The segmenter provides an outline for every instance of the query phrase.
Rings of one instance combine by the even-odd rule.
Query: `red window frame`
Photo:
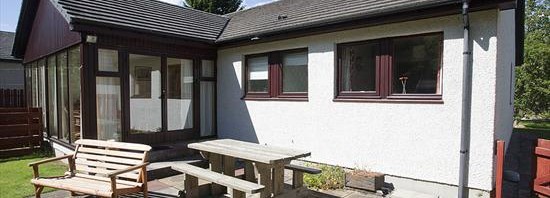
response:
[[[406,36],[386,38],[365,41],[337,44],[336,63],[336,88],[335,101],[405,101],[409,100],[414,101],[442,101],[442,79],[443,33],[441,32],[434,33],[429,33]],[[437,89],[440,89],[439,93],[431,94],[399,94],[393,93],[392,81],[393,77],[394,62],[393,61],[394,54],[393,40],[410,37],[435,36],[433,35],[439,36],[439,57]],[[376,57],[376,92],[370,91],[365,92],[361,91],[343,91],[343,67],[341,59],[343,48],[345,47],[368,44],[376,42],[379,46],[378,54]]]
[[[308,52],[308,48],[299,48],[301,49],[296,49],[277,51],[270,52],[266,53],[247,55],[245,56],[245,60],[243,72],[244,86],[244,95],[243,99],[250,100],[284,100],[307,101],[308,96],[308,92],[283,92],[283,58],[285,54],[301,52]],[[248,60],[252,58],[262,57],[265,56],[268,58],[268,85],[267,92],[250,92],[248,89],[250,80],[249,79],[249,71]]]

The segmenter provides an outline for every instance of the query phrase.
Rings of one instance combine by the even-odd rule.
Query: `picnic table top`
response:
[[[202,142],[194,143],[188,145],[189,148],[210,153],[214,153],[226,156],[267,164],[274,164],[284,162],[288,162],[294,159],[310,156],[310,152],[274,146],[240,141],[231,139],[218,139],[216,140],[211,140]]]

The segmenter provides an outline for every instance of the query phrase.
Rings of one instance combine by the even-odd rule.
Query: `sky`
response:
[[[0,0],[0,31],[6,31],[15,32],[19,16],[20,9],[22,0]],[[265,4],[275,0],[243,0],[243,4],[244,4],[246,8],[249,8]],[[160,0],[167,2],[175,4],[181,3],[181,0]]]

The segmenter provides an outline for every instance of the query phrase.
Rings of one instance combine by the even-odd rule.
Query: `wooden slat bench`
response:
[[[303,175],[304,173],[311,174],[320,174],[322,171],[318,169],[309,167],[302,166],[294,164],[287,164],[286,166],[285,164],[285,169],[291,170],[293,173],[293,178],[292,185],[293,189],[299,188],[303,187]]]
[[[141,192],[143,192],[143,197],[147,198],[147,174],[146,170],[148,153],[151,149],[149,145],[93,140],[86,140],[82,139],[75,142],[76,146],[74,154],[53,158],[28,164],[33,167],[34,177],[31,182],[35,187],[35,196],[40,197],[41,192],[44,187],[48,187],[70,191],[73,194],[80,193],[104,197],[116,197],[120,195]],[[39,177],[39,164],[66,159],[69,161],[69,172],[62,176],[52,177]]]
[[[204,180],[210,182],[227,187],[233,189],[232,196],[235,198],[244,198],[247,194],[251,195],[259,193],[264,189],[263,185],[258,184],[237,178],[225,175],[195,166],[187,164],[181,164],[170,167],[177,171],[181,172],[185,174],[185,182],[184,180],[186,197],[189,198],[196,198],[200,197],[199,194],[198,179]]]

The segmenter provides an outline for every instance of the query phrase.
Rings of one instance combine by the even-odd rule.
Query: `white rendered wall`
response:
[[[513,126],[513,111],[514,89],[514,76],[516,64],[515,61],[515,44],[516,40],[515,29],[515,10],[512,9],[508,10],[499,11],[498,18],[498,30],[497,59],[496,98],[495,119],[495,139],[506,140],[506,147],[509,145],[509,141],[512,134]]]
[[[364,28],[220,50],[218,56],[218,133],[220,138],[231,138],[312,151],[312,156],[307,160],[353,168],[360,168],[392,175],[447,184],[457,185],[458,181],[461,107],[463,33],[461,15],[443,17]],[[334,92],[335,44],[347,42],[442,31],[444,32],[443,72],[443,104],[369,103],[333,102]],[[473,86],[472,127],[469,187],[487,190],[492,190],[493,148],[495,124],[495,85],[497,49],[497,10],[471,13],[474,67]],[[258,101],[243,101],[242,74],[244,55],[305,47],[309,49],[309,102]]]

